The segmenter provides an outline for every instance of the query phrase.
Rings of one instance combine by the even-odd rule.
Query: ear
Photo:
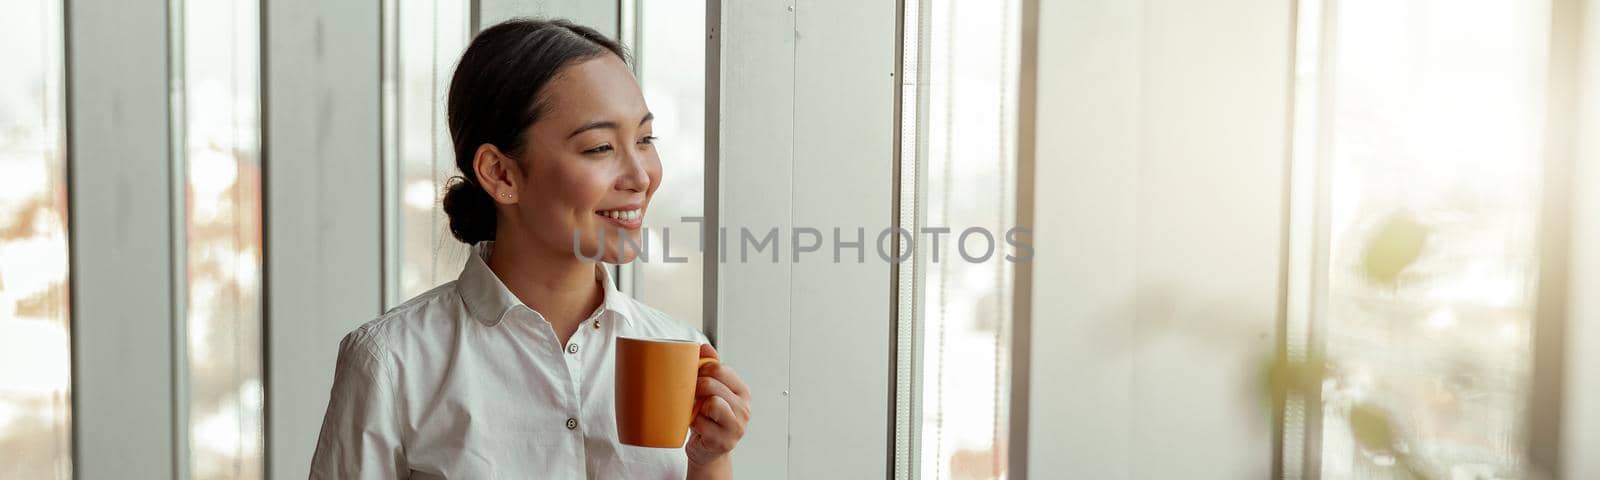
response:
[[[473,166],[479,183],[496,203],[508,205],[518,203],[519,181],[522,177],[519,166],[516,161],[502,152],[495,146],[491,144],[484,144],[479,147],[474,156]]]

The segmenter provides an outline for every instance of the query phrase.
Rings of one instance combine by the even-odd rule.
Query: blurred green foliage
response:
[[[1430,233],[1428,228],[1405,213],[1395,213],[1388,217],[1375,230],[1373,236],[1362,252],[1361,261],[1362,272],[1366,278],[1374,283],[1391,286],[1397,284],[1402,273],[1422,256]]]
[[[1398,284],[1402,276],[1424,255],[1431,229],[1406,212],[1396,212],[1382,220],[1361,252],[1360,265],[1362,277],[1376,285],[1393,287]],[[1396,478],[1431,480],[1435,478],[1422,460],[1412,456],[1406,437],[1388,410],[1374,403],[1359,403],[1350,407],[1346,417],[1353,439],[1363,452],[1375,459],[1387,457],[1394,460]],[[1325,381],[1337,377],[1337,363],[1319,355],[1313,355],[1302,360],[1273,357],[1264,376],[1264,390],[1267,395],[1299,395],[1314,398],[1318,397]]]

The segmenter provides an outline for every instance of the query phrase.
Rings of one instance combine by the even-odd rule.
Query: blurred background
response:
[[[305,474],[326,399],[337,342],[346,331],[457,275],[468,250],[449,235],[439,199],[455,168],[442,108],[455,61],[475,31],[514,16],[565,16],[623,40],[654,116],[665,176],[647,222],[653,261],[614,266],[621,289],[707,334],[754,387],[761,413],[735,457],[739,475],[759,478],[1434,479],[1600,479],[1600,296],[1600,218],[1600,7],[1586,0],[904,0],[861,5],[851,1],[483,0],[0,0],[0,255],[0,478],[297,478]],[[723,262],[699,249],[739,248],[738,229],[779,228],[781,261]],[[790,261],[799,227],[822,231],[822,250]],[[996,256],[963,261],[955,247],[983,251],[973,227],[995,232]],[[1020,227],[1031,252],[1007,249],[1003,231]],[[916,233],[909,241],[877,233],[893,227]],[[667,248],[686,263],[659,261]]]

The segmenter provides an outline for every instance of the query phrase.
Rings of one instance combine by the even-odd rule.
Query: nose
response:
[[[628,153],[623,157],[623,172],[619,179],[617,188],[621,190],[641,193],[647,191],[651,181],[647,166],[649,159],[648,155],[636,149],[627,149]]]

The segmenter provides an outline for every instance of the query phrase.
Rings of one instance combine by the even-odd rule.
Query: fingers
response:
[[[737,415],[739,420],[747,421],[750,417],[748,402],[736,394],[725,384],[712,377],[700,377],[697,382],[696,391],[696,397],[710,397],[721,401],[725,404],[730,405],[730,411]],[[713,403],[709,400],[704,402],[704,407],[708,407]],[[710,415],[706,408],[702,408],[702,415]],[[720,423],[725,423],[722,419],[712,418]]]
[[[732,369],[718,363],[702,367],[696,386],[696,397],[702,399],[690,426],[694,432],[686,452],[691,462],[702,463],[728,454],[738,443],[746,432],[747,424],[751,416],[750,408],[749,389]],[[701,345],[701,357],[716,357],[717,351],[708,345]]]
[[[736,445],[739,437],[733,434],[730,428],[724,427],[717,424],[704,416],[697,416],[690,426],[694,434],[691,440],[691,447],[697,446],[705,451],[705,457],[716,457],[732,450]]]
[[[720,363],[703,366],[698,373],[700,377],[708,377],[715,378],[730,389],[733,393],[747,401],[751,398],[749,387],[735,371],[730,366]]]
[[[733,393],[748,401],[751,397],[749,388],[739,375],[734,371],[732,367],[722,364],[718,364],[716,369],[713,374],[716,378],[731,389]]]
[[[721,397],[713,397],[702,405],[700,414],[690,423],[695,432],[705,437],[727,442],[727,449],[730,450],[744,434],[746,423],[737,416],[732,405]]]
[[[718,427],[718,431],[732,435],[732,442],[736,443],[743,434],[746,425],[752,414],[750,405],[751,395],[749,387],[733,369],[719,362],[701,367],[696,388],[696,398],[705,398],[693,424],[707,424]],[[721,358],[715,348],[708,344],[701,344],[700,349],[700,358]],[[699,427],[695,430],[707,435]],[[714,431],[706,428],[705,432]]]

